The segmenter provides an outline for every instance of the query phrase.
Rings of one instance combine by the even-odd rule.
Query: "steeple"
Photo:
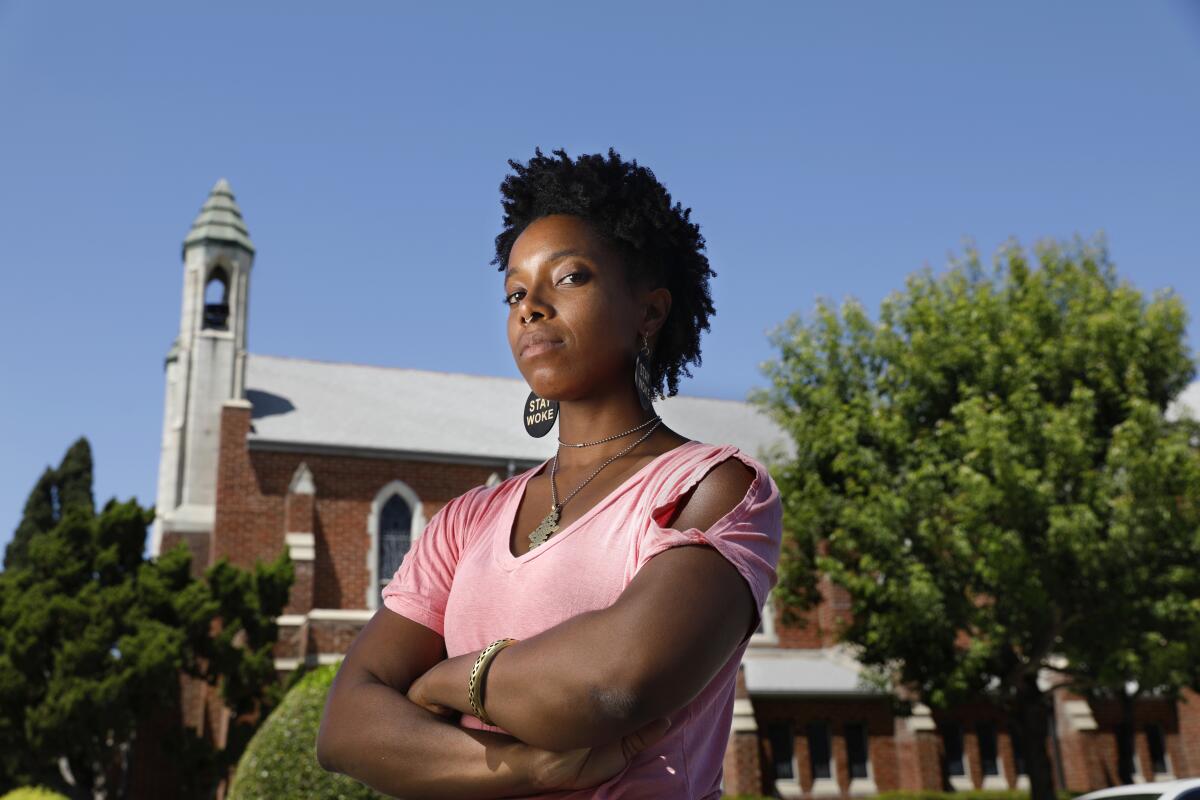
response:
[[[245,404],[245,374],[249,280],[256,252],[228,181],[222,178],[215,183],[183,242],[183,290],[179,331],[165,358],[166,385],[163,436],[151,553],[157,555],[164,541],[187,540],[197,558],[197,568],[207,566],[207,543],[214,522],[217,469],[222,408],[226,403]]]
[[[228,180],[222,177],[216,182],[200,212],[194,221],[183,243],[184,251],[191,245],[207,241],[222,242],[239,245],[252,255],[256,250],[250,240],[248,230]]]

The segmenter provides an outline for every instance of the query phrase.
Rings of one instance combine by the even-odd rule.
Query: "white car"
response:
[[[1184,778],[1166,781],[1136,783],[1101,789],[1078,796],[1073,800],[1200,800],[1200,778]]]

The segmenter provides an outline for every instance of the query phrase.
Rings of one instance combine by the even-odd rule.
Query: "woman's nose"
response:
[[[518,310],[523,321],[532,321],[537,314],[545,318],[552,313],[552,308],[544,301],[543,292],[539,285],[534,285],[527,289],[518,306]]]

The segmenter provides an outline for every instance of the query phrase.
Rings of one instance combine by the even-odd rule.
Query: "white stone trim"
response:
[[[867,778],[852,778],[848,788],[848,794],[851,796],[863,796],[874,795],[878,793],[878,788],[874,780],[872,769],[869,764],[870,760],[868,756],[868,772],[869,774]]]
[[[780,797],[789,800],[796,800],[803,797],[803,792],[800,786],[798,779],[779,779],[774,782],[774,786]]]
[[[215,525],[215,505],[205,505],[185,504],[177,507],[162,515],[162,529],[163,533],[177,532],[182,533],[211,533]]]
[[[774,595],[773,588],[768,596],[763,608],[760,612],[763,623],[763,633],[752,633],[748,646],[774,646],[778,645],[779,640],[774,621],[775,612]]]
[[[411,511],[411,542],[415,544],[426,524],[421,500],[414,490],[407,484],[399,480],[393,480],[379,490],[372,502],[367,521],[367,528],[369,539],[366,560],[367,571],[369,579],[366,592],[366,607],[372,611],[376,610],[380,603],[380,580],[378,559],[379,519],[385,503],[394,495],[400,495],[408,505]]]
[[[273,665],[277,671],[292,671],[299,668],[302,664],[309,667],[336,664],[344,659],[344,654],[332,653],[322,653],[318,654],[309,654],[303,659],[293,657],[285,658],[276,658]]]
[[[368,622],[374,615],[375,611],[371,609],[312,609],[307,615],[309,620],[320,621],[335,621]]]
[[[836,779],[831,777],[831,778],[814,779],[812,786],[811,793],[812,797],[837,797],[842,795],[841,790]]]
[[[251,409],[253,408],[252,404],[249,400],[242,398],[232,398],[224,401],[223,400],[222,407],[232,408]]]
[[[305,462],[301,462],[298,466],[294,473],[289,486],[288,494],[309,495],[315,495],[315,484],[312,472]]]
[[[314,533],[293,532],[285,534],[285,542],[288,549],[290,558],[294,561],[315,561],[315,537]]]
[[[905,724],[909,732],[915,733],[919,731],[936,731],[937,727],[936,723],[932,716],[931,709],[926,705],[922,703],[914,703],[912,707],[912,713],[909,717],[905,718]]]
[[[731,734],[739,732],[753,732],[758,730],[752,702],[749,698],[735,698],[733,706],[733,714],[731,724]]]
[[[368,609],[313,609],[306,614],[293,614],[277,616],[274,623],[281,626],[298,626],[310,621],[326,621],[367,622],[374,616],[375,611]]]
[[[969,756],[964,752],[963,758],[964,768],[968,773],[965,775],[954,775],[948,776],[952,788],[957,791],[970,791],[975,789],[970,773],[969,765],[970,761]]]
[[[1088,702],[1084,700],[1064,700],[1063,709],[1070,731],[1084,731],[1097,730],[1098,726]]]

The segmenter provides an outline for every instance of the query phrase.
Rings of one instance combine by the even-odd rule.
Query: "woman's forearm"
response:
[[[366,675],[339,685],[331,693],[318,737],[317,756],[322,768],[347,775],[389,795],[410,800],[421,798],[475,798],[482,800],[535,794],[541,791],[534,780],[534,749],[508,736],[492,732],[466,729],[419,706],[397,691]]]
[[[639,715],[635,697],[621,678],[620,657],[608,644],[616,639],[602,610],[581,613],[535,636],[512,645],[496,653],[485,675],[483,708],[494,724],[534,747],[557,752],[612,743],[647,722]],[[423,689],[429,700],[473,715],[466,687],[478,651],[441,661],[420,680],[429,682]]]

